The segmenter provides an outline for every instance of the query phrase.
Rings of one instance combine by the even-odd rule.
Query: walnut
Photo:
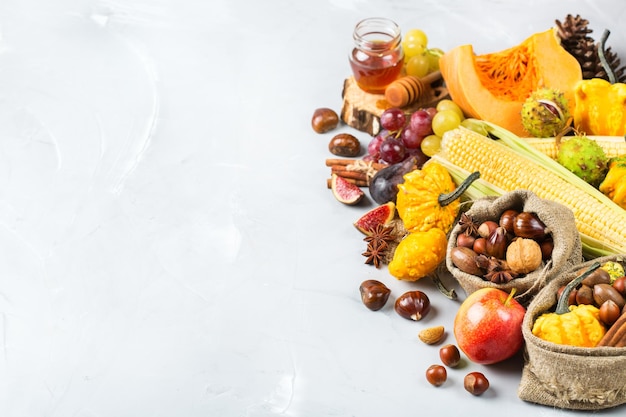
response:
[[[506,260],[509,267],[512,271],[521,274],[526,274],[535,270],[541,266],[542,262],[542,254],[540,245],[535,240],[527,238],[518,238],[511,242],[506,251]]]

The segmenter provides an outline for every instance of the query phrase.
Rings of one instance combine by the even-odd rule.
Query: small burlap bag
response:
[[[491,220],[497,221],[505,210],[512,209],[519,211],[534,212],[550,230],[554,241],[554,247],[551,259],[538,269],[521,277],[515,278],[508,283],[500,284],[493,283],[481,277],[469,274],[457,268],[452,262],[450,252],[456,243],[457,237],[463,231],[457,223],[451,231],[447,249],[446,264],[448,269],[468,295],[481,288],[490,287],[501,289],[507,292],[516,289],[515,299],[526,306],[535,294],[553,278],[563,271],[569,270],[573,266],[579,264],[583,261],[581,240],[575,224],[575,219],[572,211],[564,205],[548,200],[540,198],[533,192],[526,190],[517,190],[505,194],[499,197],[487,197],[474,201],[471,207],[467,212],[476,222]]]
[[[525,342],[525,361],[518,390],[518,397],[525,401],[558,408],[576,410],[597,410],[610,408],[626,403],[626,348],[606,347],[597,347],[589,348],[561,345],[545,341],[532,334],[532,327],[537,317],[546,312],[553,311],[556,305],[558,289],[569,282],[576,276],[576,272],[589,266],[594,262],[619,261],[624,265],[624,256],[610,256],[583,263],[556,278],[537,294],[529,305],[522,326],[522,331]]]

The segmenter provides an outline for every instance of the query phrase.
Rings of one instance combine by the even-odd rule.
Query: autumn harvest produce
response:
[[[524,307],[514,299],[514,290],[509,293],[496,288],[483,288],[469,295],[460,306],[454,320],[454,333],[460,349],[474,362],[482,364],[493,364],[506,360],[518,352],[523,344],[521,325],[526,311]]]
[[[458,46],[448,51],[440,58],[440,69],[451,97],[461,108],[467,116],[492,122],[520,136],[528,135],[521,122],[521,108],[528,96],[543,84],[563,93],[570,105],[569,112],[574,112],[574,89],[578,81],[582,80],[582,72],[578,61],[561,46],[554,29],[549,29],[532,35],[520,44],[503,51],[485,54],[476,54],[471,44]]]
[[[435,353],[432,365],[424,368],[422,376],[433,387],[447,387],[463,364],[495,366],[517,355],[524,361],[517,394],[522,401],[564,409],[599,410],[626,403],[623,380],[614,376],[626,370],[626,140],[622,130],[626,125],[626,69],[606,44],[607,30],[599,44],[592,37],[586,19],[570,14],[553,27],[529,35],[520,43],[498,52],[478,53],[478,44],[461,45],[446,51],[429,47],[426,34],[417,28],[407,31],[403,39],[395,29],[388,45],[370,45],[393,57],[393,69],[371,67],[379,58],[361,56],[360,66],[372,70],[367,79],[359,73],[344,79],[341,112],[324,107],[316,109],[310,122],[314,131],[327,139],[329,177],[326,182],[336,200],[358,213],[353,223],[366,248],[355,253],[376,277],[361,279],[356,293],[364,310],[392,313],[417,325],[414,336],[420,347]],[[483,373],[469,370],[462,382],[466,392],[478,397],[489,390],[490,382]],[[453,302],[458,299],[455,289],[444,284],[444,276],[463,289],[464,297],[458,304],[438,305],[441,294]],[[441,323],[440,311],[454,310],[454,323]],[[441,293],[431,298],[428,291],[431,284]]]
[[[556,407],[579,410],[597,410],[610,408],[626,403],[626,393],[623,389],[623,378],[616,378],[616,370],[626,369],[626,348],[619,346],[616,341],[606,345],[606,340],[612,340],[617,334],[626,332],[626,315],[620,310],[618,318],[610,324],[612,313],[600,312],[601,306],[612,301],[607,295],[606,286],[601,290],[602,298],[596,299],[583,288],[614,284],[621,278],[611,278],[611,272],[619,269],[618,275],[623,275],[625,257],[621,255],[614,255],[594,259],[577,265],[554,279],[535,296],[528,307],[522,326],[527,358],[525,362],[517,396],[526,401]],[[614,288],[619,292],[624,287],[618,284]],[[553,378],[558,372],[559,378]]]
[[[481,189],[472,190],[483,196],[487,194],[495,195],[518,189],[530,190],[542,198],[549,199],[564,205],[573,211],[577,228],[581,235],[586,256],[593,256],[626,253],[626,212],[598,190],[547,156],[539,152],[520,138],[500,127],[487,122],[480,122],[490,135],[497,137],[497,141],[468,129],[459,128],[449,132],[444,136],[442,143],[442,152],[433,159],[446,166],[455,178],[465,178],[468,172],[479,171],[481,175]]]
[[[463,212],[450,234],[445,265],[468,295],[485,287],[500,289],[507,292],[516,291],[516,300],[526,305],[538,291],[556,276],[582,261],[582,244],[571,209],[554,201],[542,198],[528,190],[521,189],[505,193],[497,197],[477,197],[470,208]]]

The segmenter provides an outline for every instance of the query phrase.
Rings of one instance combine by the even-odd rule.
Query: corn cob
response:
[[[468,172],[480,171],[482,180],[494,186],[493,190],[501,189],[505,192],[521,189],[531,190],[540,197],[558,202],[572,209],[582,241],[587,243],[587,255],[621,254],[626,252],[626,212],[597,190],[545,155],[539,152],[510,132],[491,124],[484,122],[489,133],[502,140],[497,141],[468,129],[460,128],[445,134],[442,140],[442,149],[435,159],[444,160]]]
[[[611,158],[626,154],[626,138],[619,136],[587,136],[596,141],[604,151],[607,157]],[[556,160],[558,149],[555,138],[525,138],[524,140],[526,141],[536,149]],[[571,137],[565,136],[560,140],[565,141]]]

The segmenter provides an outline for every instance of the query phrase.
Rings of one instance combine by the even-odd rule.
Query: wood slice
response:
[[[386,100],[384,94],[373,94],[367,93],[358,87],[355,79],[351,76],[344,81],[343,89],[342,93],[343,103],[340,115],[343,122],[356,129],[374,136],[381,130],[379,118],[382,113],[391,106]],[[440,85],[432,84],[434,85],[427,85],[417,101],[403,108],[408,114],[421,108],[430,107],[434,107],[438,101],[449,97],[447,89]]]

